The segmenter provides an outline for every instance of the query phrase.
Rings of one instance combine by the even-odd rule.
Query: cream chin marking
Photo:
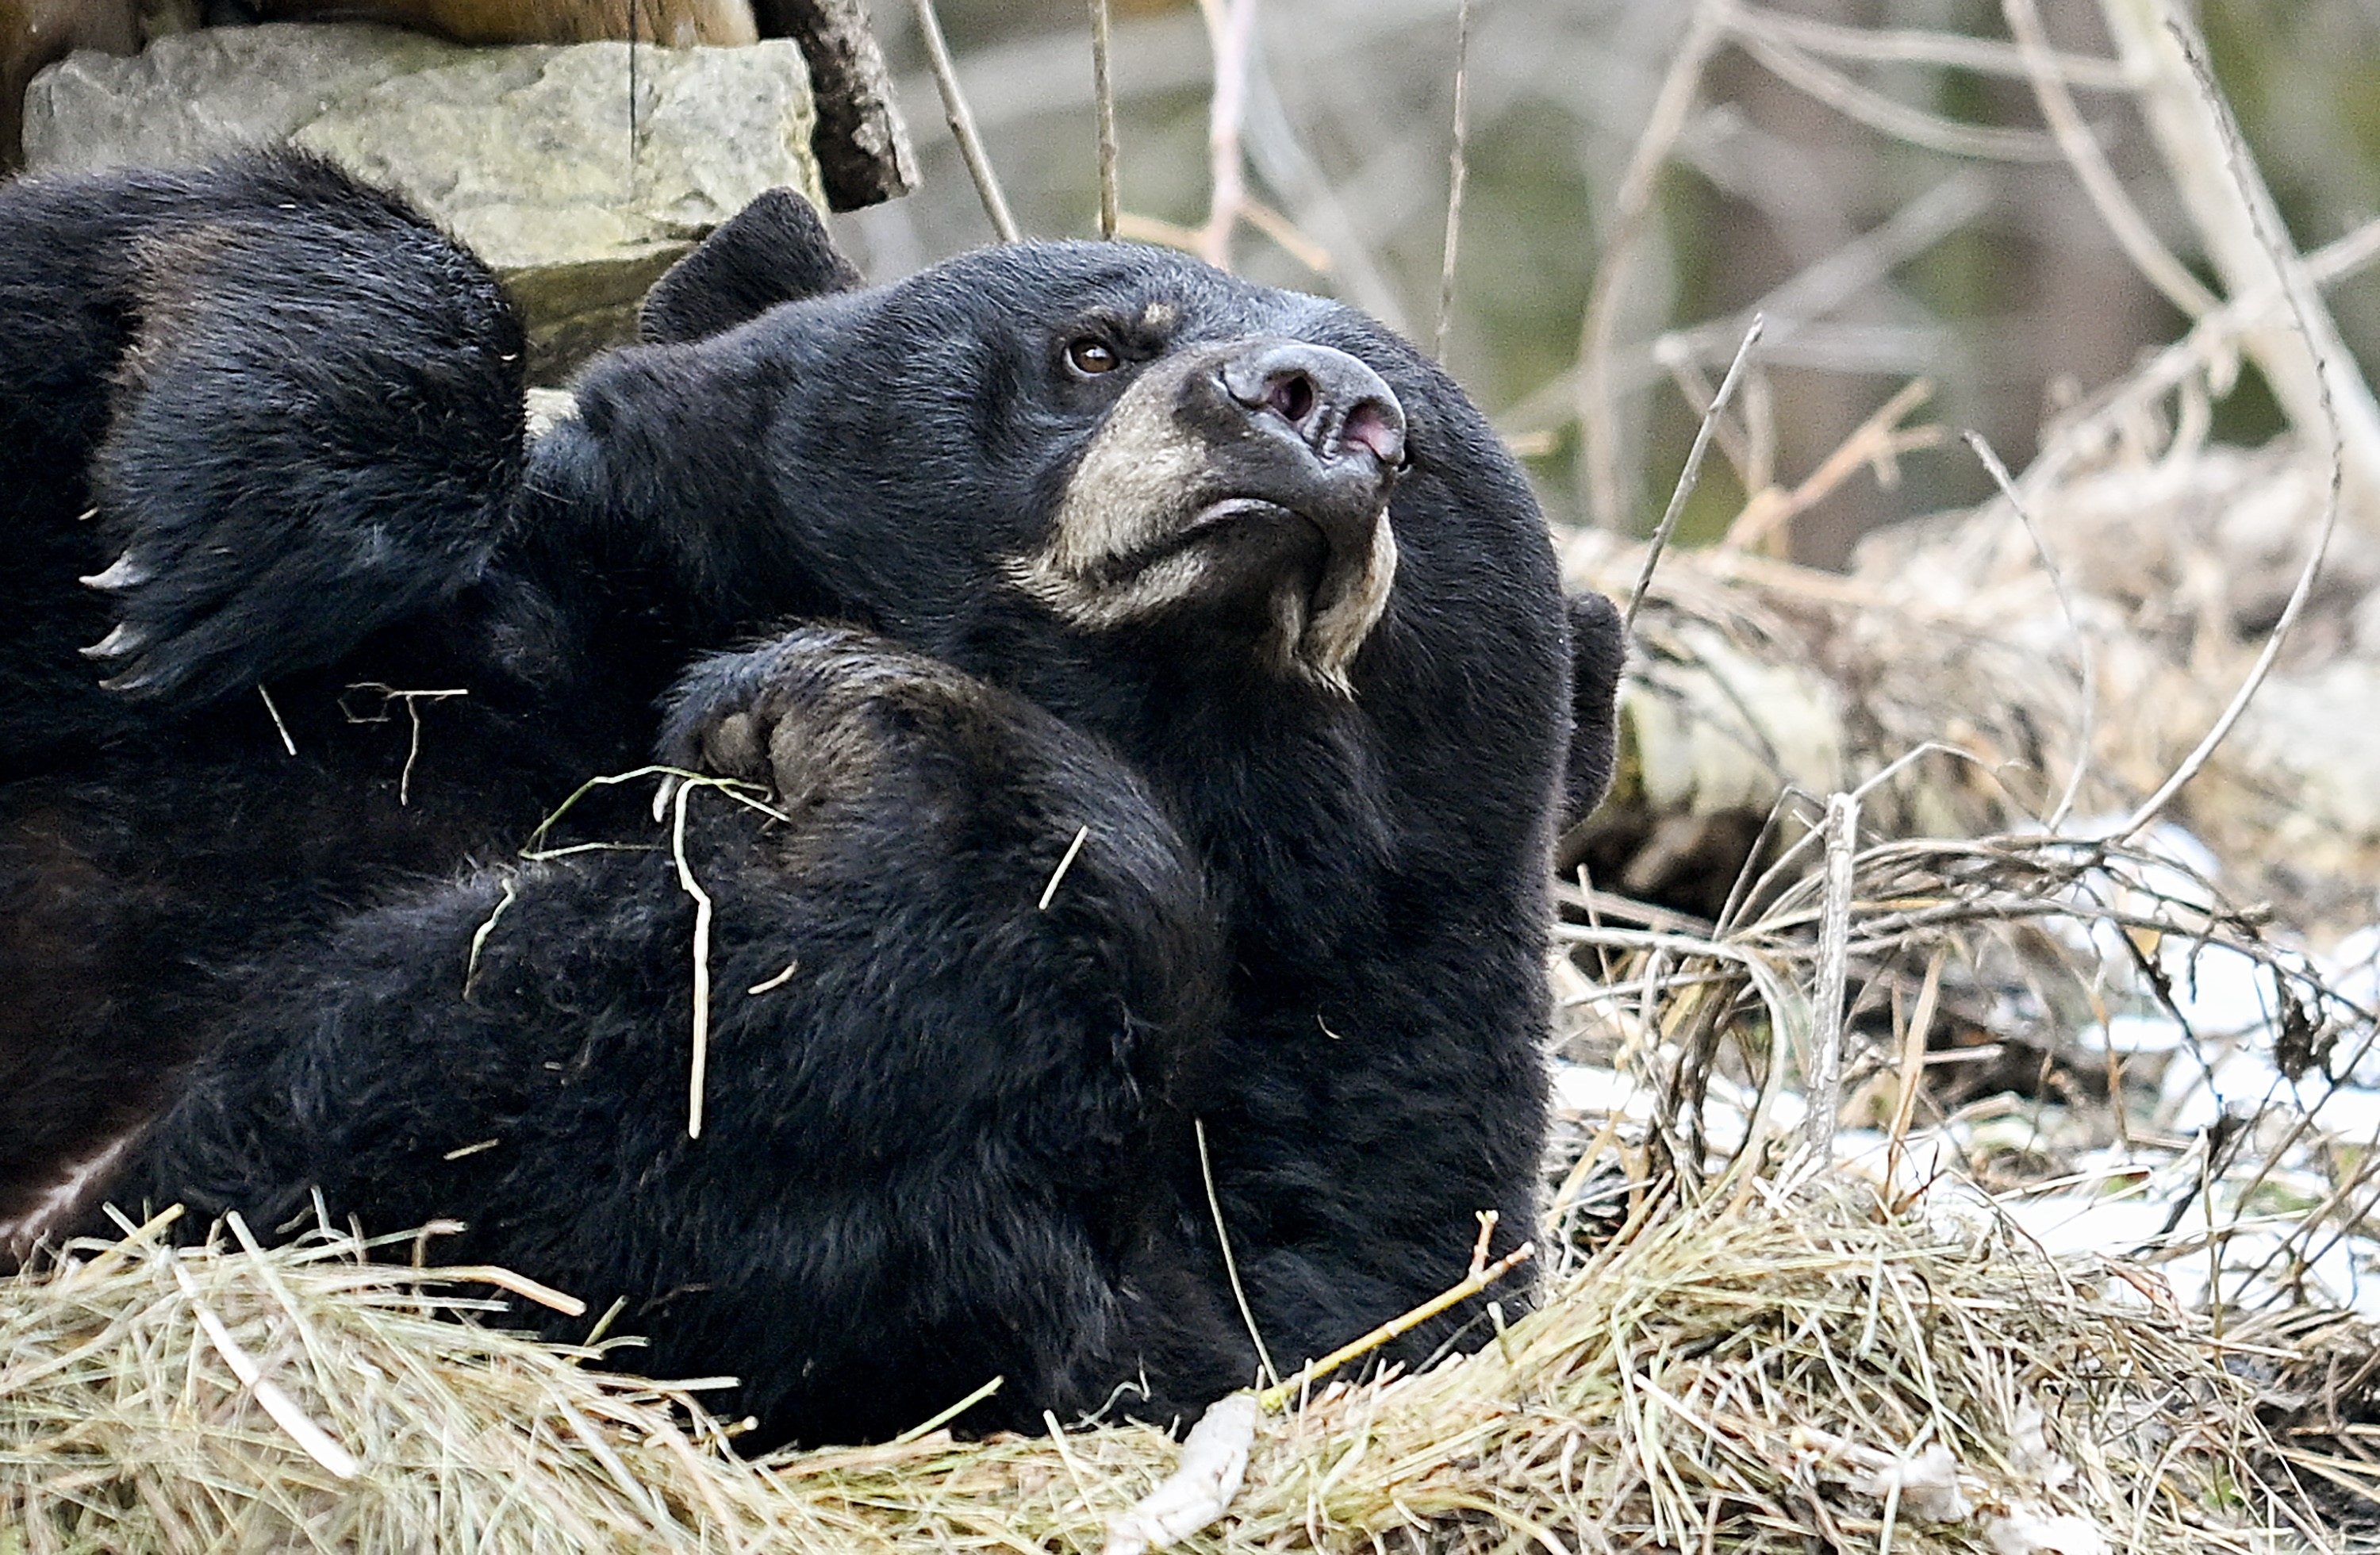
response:
[[[1354,690],[1347,674],[1353,661],[1387,608],[1400,557],[1385,505],[1372,523],[1370,548],[1359,561],[1345,566],[1335,556],[1315,597],[1318,604],[1296,643],[1292,664],[1322,686],[1352,699]]]
[[[1385,506],[1372,523],[1370,547],[1359,560],[1333,559],[1313,598],[1290,586],[1277,589],[1270,603],[1273,625],[1267,657],[1279,671],[1304,678],[1342,697],[1354,697],[1348,668],[1385,611],[1397,570],[1398,552]],[[1193,551],[1166,555],[1121,584],[1107,583],[1060,564],[1063,540],[1032,556],[1010,558],[1004,565],[1010,581],[1061,618],[1087,631],[1111,629],[1155,616],[1193,595],[1208,564]]]

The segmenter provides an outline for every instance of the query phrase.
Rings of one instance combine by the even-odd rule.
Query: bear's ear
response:
[[[639,311],[639,337],[645,344],[680,344],[719,334],[760,315],[779,303],[856,288],[863,283],[860,274],[836,249],[820,218],[802,196],[779,187],[763,192],[668,270],[648,293]]]
[[[1617,735],[1617,691],[1626,655],[1626,639],[1620,613],[1609,600],[1597,592],[1571,594],[1565,601],[1572,653],[1572,730],[1564,778],[1560,830],[1565,832],[1585,820],[1604,796],[1615,771]]]

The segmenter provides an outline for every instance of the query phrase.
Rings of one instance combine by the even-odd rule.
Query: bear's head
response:
[[[1545,526],[1521,472],[1458,386],[1394,334],[1338,303],[1247,283],[1170,251],[1127,244],[1062,242],[980,249],[882,288],[828,285],[709,334],[717,318],[647,331],[668,340],[610,357],[578,386],[579,416],[548,462],[570,489],[674,551],[691,593],[729,622],[799,613],[846,618],[1032,695],[1112,734],[1124,701],[1191,688],[1330,725],[1393,680],[1428,680],[1427,703],[1451,735],[1482,737],[1549,788],[1547,757],[1571,722],[1569,632]],[[698,296],[767,290],[710,283]]]

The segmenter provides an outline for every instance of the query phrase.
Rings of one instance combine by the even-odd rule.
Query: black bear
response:
[[[1564,603],[1526,482],[1456,386],[1402,341],[1354,312],[1124,244],[1012,245],[864,291],[816,243],[775,282],[763,246],[721,243],[650,315],[662,342],[603,359],[577,385],[576,418],[523,446],[516,331],[483,272],[403,210],[313,164],[269,158],[217,171],[0,190],[0,307],[51,321],[0,391],[25,612],[0,634],[0,688],[45,691],[0,711],[0,868],[25,982],[0,977],[0,1104],[50,1130],[13,1160],[18,1235],[63,1223],[101,1187],[277,1213],[318,1185],[376,1230],[437,1211],[480,1226],[478,1255],[577,1272],[641,1302],[674,1364],[747,1375],[773,1435],[874,1435],[994,1362],[1015,1374],[978,1423],[1087,1406],[1138,1369],[1160,1401],[1196,1403],[1246,1365],[1218,1221],[1257,1337],[1285,1370],[1459,1279],[1485,1209],[1508,1247],[1530,1229],[1544,1123],[1548,853],[1558,815],[1608,774],[1618,624],[1606,605]],[[795,616],[840,621],[883,640],[812,633],[696,669],[679,691],[664,756],[771,784],[777,820],[680,789],[709,819],[657,855],[583,855],[351,905],[498,850],[582,777],[631,764],[654,730],[650,704],[695,655]],[[694,892],[720,880],[715,1125],[662,1150],[686,1101]],[[893,1320],[939,1329],[933,1358],[875,1348],[864,1384],[835,1341]],[[965,1299],[986,1248],[1046,1295],[998,1312]],[[1388,1352],[1423,1359],[1472,1318],[1459,1309]],[[1075,869],[1108,928],[1059,913]],[[571,1100],[539,1086],[598,1048]],[[873,825],[887,877],[849,872]],[[760,1147],[757,1123],[839,1156]],[[75,680],[82,628],[108,681]],[[972,1233],[936,1228],[977,1195]],[[857,901],[868,923],[812,923]],[[452,1043],[500,1049],[474,1069]]]

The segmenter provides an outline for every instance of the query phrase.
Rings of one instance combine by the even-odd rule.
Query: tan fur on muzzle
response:
[[[1194,601],[1214,559],[1203,547],[1163,551],[1242,494],[1216,475],[1214,448],[1174,414],[1184,385],[1195,373],[1210,372],[1237,346],[1228,346],[1161,361],[1144,372],[1121,396],[1087,450],[1042,549],[1007,561],[1010,580],[1061,618],[1087,632],[1112,629],[1160,616]],[[1384,495],[1359,544],[1333,543],[1319,581],[1309,589],[1304,578],[1282,577],[1269,601],[1272,629],[1264,650],[1273,668],[1352,697],[1348,668],[1387,607],[1399,559]],[[1156,561],[1135,566],[1131,559],[1161,551]]]

